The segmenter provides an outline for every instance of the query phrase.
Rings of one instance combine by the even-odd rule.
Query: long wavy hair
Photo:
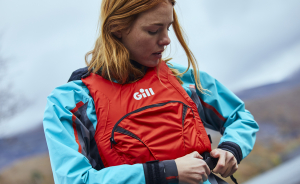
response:
[[[130,83],[134,82],[145,74],[143,69],[135,67],[130,61],[130,56],[128,51],[121,41],[112,34],[115,32],[130,28],[133,23],[137,18],[139,14],[148,10],[154,7],[160,3],[166,1],[166,0],[102,0],[101,11],[99,22],[100,28],[99,35],[96,41],[94,49],[86,54],[85,60],[90,72],[96,73],[109,80],[114,80],[121,84]],[[176,36],[185,52],[188,60],[188,67],[186,71],[180,74],[177,70],[170,68],[178,80],[182,85],[182,81],[177,77],[187,72],[191,64],[193,68],[196,86],[200,92],[205,93],[206,90],[202,88],[200,81],[197,62],[193,54],[187,45],[183,31],[180,25],[174,8],[173,9],[173,22],[172,26]],[[175,5],[175,0],[168,0],[173,6]],[[89,56],[91,56],[90,62],[88,60]],[[169,61],[171,59],[167,59],[165,62]],[[135,76],[133,78],[129,76]]]

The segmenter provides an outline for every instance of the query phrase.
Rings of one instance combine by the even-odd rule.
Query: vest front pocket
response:
[[[182,102],[178,101],[169,101],[163,103],[155,104],[143,107],[129,113],[124,116],[115,124],[111,134],[111,148],[115,150],[124,162],[128,164],[143,163],[153,160],[165,160],[174,159],[186,155],[189,150],[185,145],[186,143],[191,144],[191,141],[186,139],[191,139],[189,135],[184,135],[185,131],[185,126],[194,126],[194,113],[190,107]],[[190,145],[187,147],[197,147],[197,143],[195,141],[194,145]],[[194,132],[192,134],[196,136],[197,132],[193,127]],[[192,138],[197,141],[197,137]]]
[[[122,140],[115,144],[111,140],[112,144],[111,145],[113,149],[117,152],[124,164],[128,164],[143,163],[147,160],[155,160],[155,158],[148,147],[139,137],[125,129],[121,128],[123,127],[118,126],[115,131],[115,136],[118,140]]]

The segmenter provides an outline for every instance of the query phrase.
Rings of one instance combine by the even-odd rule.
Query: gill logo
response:
[[[144,89],[146,90],[142,89],[138,90],[141,92],[138,92],[134,93],[133,97],[135,98],[133,99],[140,100],[144,97],[145,99],[148,95],[148,97],[154,95],[155,95],[155,94],[152,89],[153,88],[148,88],[150,89]]]

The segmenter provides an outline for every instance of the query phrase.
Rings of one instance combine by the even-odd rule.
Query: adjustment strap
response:
[[[157,184],[166,183],[164,177],[161,177],[161,170],[163,173],[163,167],[160,168],[158,159],[154,161],[150,161],[143,164],[144,172],[145,176],[146,184]]]

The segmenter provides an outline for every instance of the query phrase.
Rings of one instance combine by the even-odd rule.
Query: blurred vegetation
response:
[[[299,137],[292,140],[288,144],[281,142],[277,142],[275,139],[272,143],[271,141],[269,146],[266,146],[259,141],[257,141],[254,147],[252,152],[240,163],[238,171],[233,175],[237,179],[238,183],[241,183],[246,181],[250,179],[255,176],[259,175],[279,165],[283,162],[282,158],[287,154],[288,154],[290,150],[294,149],[293,146],[297,145],[298,148],[300,145],[300,135]],[[224,179],[229,183],[233,182],[228,178]]]
[[[14,93],[12,91],[12,83],[7,79],[5,74],[6,74],[7,67],[9,60],[2,55],[1,54],[1,44],[0,47],[0,95],[0,120],[0,124],[4,122],[5,119],[12,116],[18,112],[22,109],[23,105],[27,103],[27,100],[23,97],[22,99]]]
[[[43,155],[35,156],[31,158],[24,159],[1,171],[0,176],[0,184],[54,184],[54,182],[51,169],[50,162],[48,154]]]
[[[290,89],[270,96],[269,97],[245,102],[246,107],[252,114],[260,126],[260,130],[257,134],[257,139],[252,152],[240,163],[238,171],[234,175],[239,183],[245,182],[251,178],[275,167],[288,160],[300,155],[300,96],[299,98],[300,91],[300,87],[296,87],[291,90]],[[213,147],[216,147],[220,136],[216,134]],[[229,183],[233,182],[227,177],[225,180]]]

